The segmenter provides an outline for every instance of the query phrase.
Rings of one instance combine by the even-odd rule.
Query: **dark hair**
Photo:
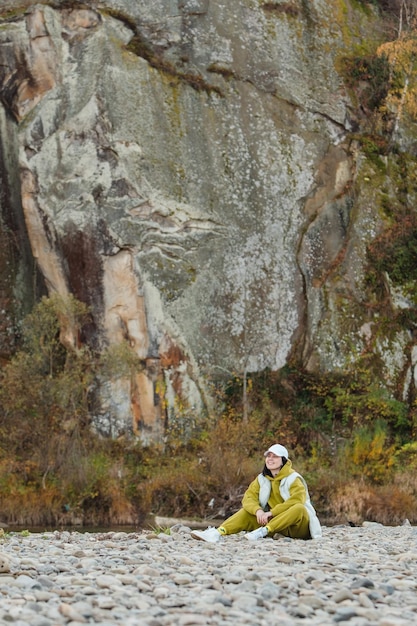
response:
[[[272,478],[273,476],[271,471],[267,468],[266,464],[264,464],[264,469],[263,467],[262,473],[264,476],[268,476]],[[287,463],[288,459],[284,457],[280,457],[282,458],[282,467]]]

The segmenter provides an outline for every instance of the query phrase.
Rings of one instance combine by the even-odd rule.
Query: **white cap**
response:
[[[265,456],[270,452],[277,456],[282,457],[284,457],[288,459],[289,453],[288,455],[288,450],[283,446],[280,444],[274,444],[264,453],[264,457]]]

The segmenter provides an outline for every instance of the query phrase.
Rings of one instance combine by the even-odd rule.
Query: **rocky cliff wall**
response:
[[[357,146],[351,137],[353,105],[336,70],[336,57],[373,32],[376,14],[337,0],[266,2],[262,0],[153,0],[108,0],[104,2],[14,2],[4,1],[0,26],[1,169],[3,225],[12,220],[14,232],[29,240],[31,253],[48,292],[72,293],[91,307],[92,323],[83,339],[99,349],[127,341],[143,365],[128,379],[120,377],[100,388],[101,407],[94,419],[100,431],[115,435],[128,429],[139,433],[144,441],[161,440],[167,419],[191,420],[212,406],[208,384],[224,373],[280,369],[292,356],[312,370],[331,370],[342,367],[366,346],[369,316],[361,304],[365,245],[376,232],[379,220],[370,189],[354,190],[362,168]],[[30,276],[30,263],[22,243],[17,260]],[[16,271],[14,282],[15,296],[24,279]],[[7,186],[10,179],[18,181],[12,193]],[[400,340],[392,351],[404,350]],[[384,353],[388,363],[391,357],[389,347]]]

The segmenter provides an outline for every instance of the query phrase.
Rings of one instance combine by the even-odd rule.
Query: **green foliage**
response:
[[[368,246],[368,259],[371,266],[376,272],[387,272],[394,285],[401,285],[417,279],[417,218],[416,213],[409,211],[401,213],[397,213],[396,220],[391,226],[387,228]]]
[[[90,427],[90,391],[97,375],[114,377],[115,367],[118,374],[140,365],[126,346],[108,352],[101,361],[85,347],[79,345],[78,338],[88,313],[85,306],[71,297],[66,298],[54,297],[42,299],[23,323],[22,348],[2,370],[0,378],[0,502],[2,514],[15,523],[31,520],[33,524],[49,524],[61,519],[80,519],[95,524],[107,520],[132,521],[135,515],[144,517],[139,504],[137,512],[127,494],[127,487],[137,478],[140,455],[128,442],[122,449],[116,442],[104,441],[94,435]]]
[[[144,361],[139,358],[136,353],[127,342],[122,343],[109,346],[100,356],[100,374],[105,377],[111,379],[124,377],[130,374],[132,370],[137,372],[144,369],[145,365]]]
[[[301,13],[300,7],[290,2],[283,2],[278,4],[274,2],[266,2],[261,5],[262,10],[267,13],[276,14],[282,14],[286,15],[290,17],[296,17]]]
[[[142,502],[147,502],[151,511],[156,515],[199,517],[225,517],[238,509],[243,492],[249,481],[260,471],[259,446],[263,435],[260,423],[255,420],[243,424],[233,411],[221,417],[205,431],[201,433],[200,439],[195,441],[195,448],[185,448],[175,454],[156,454],[146,470],[147,479],[138,485],[137,495]]]
[[[170,527],[153,526],[151,525],[150,527],[153,533],[157,536],[161,534],[170,535],[171,535],[171,531]]]
[[[386,480],[394,464],[394,456],[395,446],[389,443],[388,427],[382,419],[378,419],[373,426],[364,426],[358,429],[353,438],[353,442],[345,447],[344,452],[350,462],[349,464],[350,474],[355,477],[362,477],[367,478],[376,483],[380,483]]]
[[[395,453],[395,463],[397,467],[403,470],[416,471],[417,469],[417,441],[413,441],[405,444],[399,449]]]
[[[53,376],[55,370],[61,369],[65,364],[65,357],[70,351],[63,340],[64,333],[71,332],[74,336],[73,350],[77,349],[78,334],[83,324],[87,320],[88,310],[84,304],[78,301],[70,294],[65,297],[56,294],[48,298],[44,296],[32,312],[25,318],[22,329],[24,350],[32,356],[39,359],[39,364],[49,376]]]
[[[88,401],[87,392],[93,376],[92,359],[87,349],[72,345],[65,347],[60,339],[63,328],[72,328],[72,335],[76,337],[86,313],[85,307],[71,298],[65,300],[55,297],[50,299],[44,298],[24,321],[23,328],[23,347],[2,371],[0,381],[0,403],[3,408],[0,418],[0,447],[8,453],[12,452],[18,457],[26,458],[29,448],[38,456],[40,465],[45,472],[50,467],[51,455],[54,456],[60,432],[67,432],[88,421]]]
[[[322,374],[306,372],[301,368],[288,366],[279,372],[265,372],[251,377],[253,386],[249,402],[253,405],[252,418],[262,427],[264,441],[266,436],[283,438],[293,448],[299,447],[311,453],[314,447],[322,448],[322,442],[335,437],[351,437],[355,429],[362,426],[369,426],[381,417],[387,424],[392,438],[406,439],[410,434],[412,427],[408,404],[398,399],[384,386],[381,374],[382,365],[376,355],[365,354],[347,369],[343,371]],[[234,379],[229,391],[228,402],[235,407],[233,393],[239,394],[239,388]]]
[[[354,428],[372,424],[380,418],[386,420],[391,429],[391,435],[407,427],[407,405],[391,397],[386,389],[380,386],[378,382],[368,381],[363,378],[358,379],[347,377],[344,385],[333,387],[330,391],[329,395],[325,398],[324,403],[329,413],[343,426],[347,426],[351,433]]]
[[[148,510],[154,514],[174,517],[184,515],[202,516],[206,505],[207,491],[209,487],[204,479],[196,457],[190,457],[185,454],[181,456],[166,455],[159,453],[151,462],[147,472],[146,479],[137,485],[136,493],[134,497],[135,501],[146,503]]]
[[[390,70],[387,58],[383,55],[379,56],[375,54],[344,56],[339,61],[339,70],[343,78],[348,89],[354,92],[359,106],[369,111],[375,111],[384,101],[388,93],[390,81]]]
[[[383,173],[387,170],[384,162],[381,157],[381,155],[386,153],[387,149],[386,140],[376,135],[371,136],[364,134],[365,135],[354,136],[359,142],[365,155],[378,170]]]

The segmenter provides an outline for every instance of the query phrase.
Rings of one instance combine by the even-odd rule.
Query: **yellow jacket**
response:
[[[280,471],[274,478],[265,476],[271,483],[271,490],[268,502],[269,509],[274,517],[287,510],[296,503],[300,503],[305,505],[308,498],[306,488],[301,478],[297,476],[290,488],[290,497],[284,501],[280,491],[280,484],[282,480],[295,472],[292,468],[292,464],[289,459],[286,464],[282,467]],[[257,477],[251,482],[242,499],[242,506],[250,514],[255,515],[258,509],[262,509],[259,498],[260,490],[260,484]]]

